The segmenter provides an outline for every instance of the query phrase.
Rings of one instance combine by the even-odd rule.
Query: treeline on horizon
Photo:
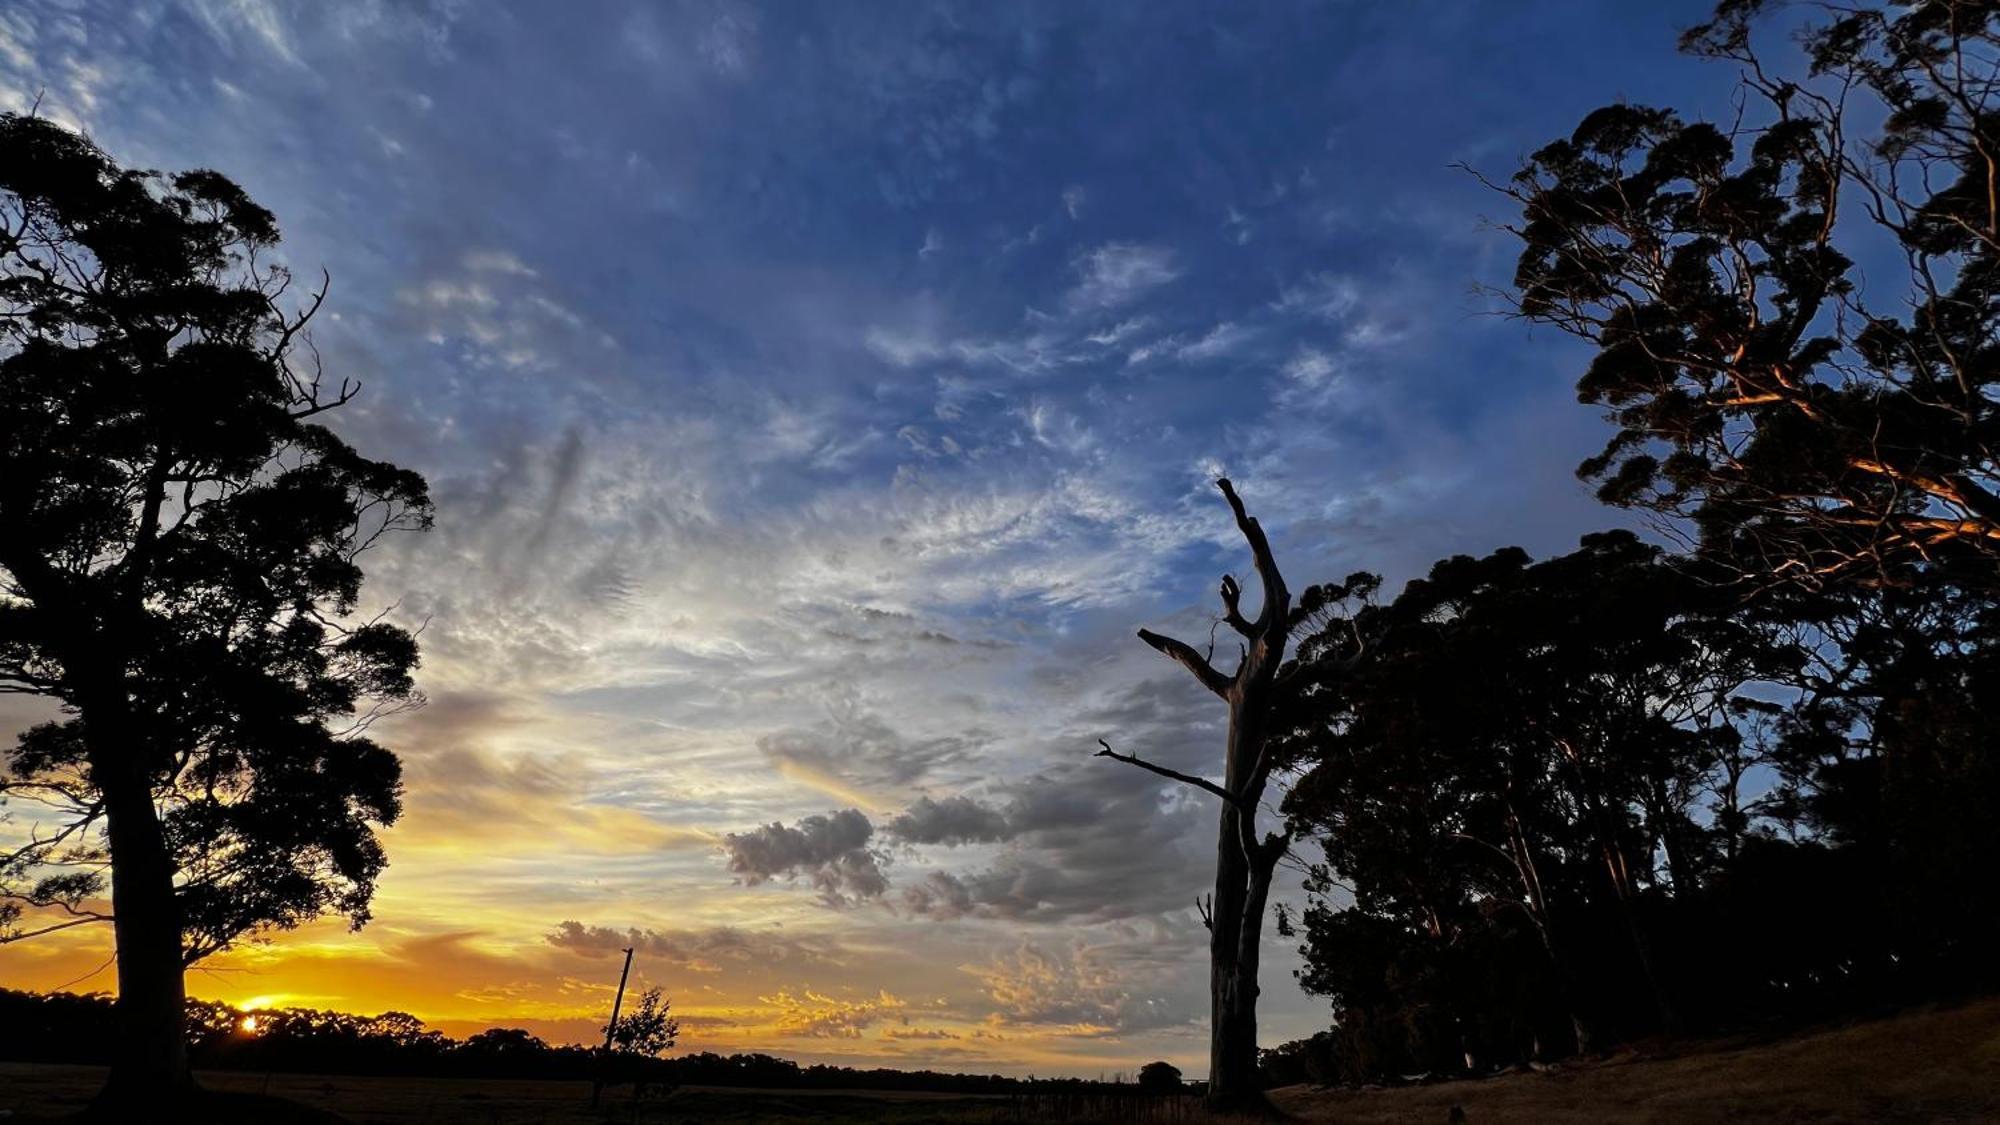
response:
[[[634,1081],[671,1088],[684,1085],[786,1089],[912,1090],[971,1094],[1080,1093],[1111,1087],[1133,1088],[1133,1083],[1077,1078],[1045,1078],[803,1064],[767,1054],[701,1052],[666,1058],[603,1053],[590,1047],[551,1044],[523,1029],[496,1027],[458,1040],[428,1027],[417,1017],[394,1011],[371,1016],[304,1008],[241,1009],[223,1003],[190,999],[187,1003],[189,1056],[197,1069],[365,1076]],[[112,1062],[113,999],[106,994],[38,993],[0,988],[0,1058],[21,1062],[103,1065]],[[258,1023],[253,1033],[243,1022],[253,1015]]]

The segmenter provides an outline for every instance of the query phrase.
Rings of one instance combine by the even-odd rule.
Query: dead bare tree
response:
[[[1246,619],[1240,609],[1241,586],[1226,574],[1219,585],[1225,623],[1241,636],[1240,660],[1234,674],[1224,675],[1205,655],[1183,641],[1141,629],[1137,636],[1148,645],[1182,664],[1202,685],[1229,705],[1229,720],[1222,785],[1113,750],[1106,742],[1099,754],[1203,790],[1222,799],[1215,885],[1208,903],[1196,903],[1210,932],[1211,982],[1211,1055],[1208,1101],[1211,1108],[1230,1112],[1265,1107],[1257,1075],[1256,1009],[1261,932],[1273,873],[1291,844],[1288,830],[1259,837],[1255,816],[1274,765],[1267,740],[1287,641],[1298,620],[1291,610],[1290,595],[1261,526],[1248,512],[1228,479],[1215,481],[1233,511],[1237,526],[1252,550],[1264,600],[1256,619]]]

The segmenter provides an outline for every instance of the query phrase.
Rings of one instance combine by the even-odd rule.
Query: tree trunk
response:
[[[1277,676],[1292,626],[1290,596],[1261,525],[1247,512],[1228,479],[1217,482],[1253,555],[1263,594],[1263,605],[1255,621],[1244,618],[1240,606],[1241,587],[1231,575],[1222,578],[1223,622],[1243,638],[1241,659],[1234,673],[1226,676],[1188,644],[1141,629],[1139,639],[1183,665],[1206,688],[1228,704],[1229,720],[1222,785],[1116,752],[1105,742],[1102,754],[1198,788],[1222,799],[1214,889],[1205,918],[1210,930],[1211,978],[1211,1059],[1207,1102],[1211,1111],[1270,1113],[1259,1079],[1256,1009],[1262,928],[1273,874],[1290,841],[1284,831],[1259,840],[1254,820],[1273,766],[1265,754],[1267,724],[1277,690]]]
[[[1534,856],[1522,828],[1510,796],[1506,802],[1509,848],[1523,886],[1526,908],[1554,974],[1562,1006],[1570,1021],[1575,1053],[1586,1056],[1592,1049],[1592,1036],[1582,1014],[1577,987],[1567,963],[1559,951]]]
[[[1221,815],[1215,893],[1212,903],[1211,962],[1211,1060],[1207,1101],[1212,1110],[1231,1111],[1257,1107],[1262,1101],[1257,1065],[1257,1032],[1256,1009],[1262,920],[1269,887],[1269,875],[1260,880],[1241,845],[1240,811],[1226,804]]]
[[[159,1106],[177,1102],[194,1087],[187,1057],[184,973],[179,912],[175,896],[173,861],[152,800],[150,778],[139,747],[124,733],[130,726],[122,721],[122,689],[116,695],[104,694],[97,714],[84,713],[93,776],[103,796],[112,867],[111,881],[118,983],[111,1071],[97,1105],[116,1114],[142,1107],[157,1114]]]
[[[1225,1112],[1268,1111],[1259,1076],[1256,1009],[1262,932],[1271,881],[1283,843],[1257,841],[1254,811],[1264,785],[1259,773],[1264,741],[1264,716],[1269,707],[1275,664],[1262,652],[1253,666],[1246,666],[1239,675],[1232,698],[1225,770],[1226,787],[1233,793],[1255,794],[1242,804],[1224,802],[1219,823],[1217,867],[1211,939],[1211,1066],[1207,1106],[1212,1110]]]

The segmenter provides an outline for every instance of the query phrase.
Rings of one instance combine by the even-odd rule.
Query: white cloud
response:
[[[1282,374],[1291,381],[1307,388],[1318,388],[1324,386],[1335,375],[1335,366],[1332,360],[1323,350],[1302,345],[1292,358],[1288,360],[1282,369]]]
[[[1111,308],[1127,304],[1141,294],[1177,279],[1182,274],[1175,264],[1175,256],[1169,248],[1139,244],[1114,242],[1105,244],[1078,256],[1071,265],[1080,278],[1068,294],[1067,303],[1073,308]]]
[[[1256,335],[1254,331],[1232,322],[1224,322],[1216,325],[1198,339],[1177,349],[1177,357],[1184,361],[1200,362],[1230,356]]]
[[[1313,317],[1331,322],[1340,320],[1355,310],[1362,297],[1362,286],[1355,278],[1321,271],[1308,276],[1295,284],[1283,288],[1273,306],[1279,313]]]
[[[928,331],[917,328],[898,328],[878,325],[869,328],[864,335],[863,342],[867,349],[898,367],[909,367],[939,358],[945,354],[944,346]]]
[[[286,62],[297,66],[301,61],[292,43],[290,33],[278,7],[263,0],[193,0],[192,9],[205,23],[218,40],[234,48],[246,37]]]
[[[1089,333],[1085,338],[1090,343],[1105,347],[1117,345],[1149,327],[1152,322],[1148,317],[1132,317]]]
[[[471,271],[530,277],[535,276],[536,271],[524,264],[519,257],[510,251],[502,249],[487,249],[468,252],[464,258],[464,266]]]

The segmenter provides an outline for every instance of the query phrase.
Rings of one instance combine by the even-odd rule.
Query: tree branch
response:
[[[1240,611],[1241,588],[1233,576],[1226,573],[1221,579],[1220,596],[1225,608],[1224,621],[1245,637],[1253,637],[1257,634],[1253,624],[1243,617]]]
[[[87,924],[113,920],[107,915],[91,915],[71,919],[34,930],[8,934],[0,934],[0,946]]]
[[[1217,670],[1199,653],[1184,642],[1140,628],[1137,635],[1144,643],[1179,662],[1191,672],[1201,684],[1216,695],[1226,698],[1235,681]]]
[[[1144,760],[1136,756],[1117,753],[1102,738],[1098,743],[1104,748],[1094,756],[1111,758],[1206,791],[1231,804],[1239,804],[1224,788],[1203,778],[1183,773]]]
[[[1228,478],[1217,478],[1216,485],[1223,494],[1233,513],[1238,527],[1252,550],[1263,591],[1263,606],[1253,627],[1259,631],[1284,626],[1289,608],[1289,595],[1268,540],[1258,520],[1248,514],[1244,504]]]

